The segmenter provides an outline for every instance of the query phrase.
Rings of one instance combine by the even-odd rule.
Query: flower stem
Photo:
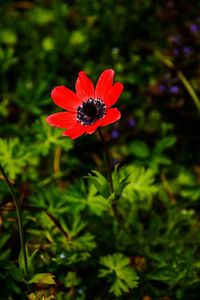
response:
[[[102,142],[104,149],[105,157],[107,168],[108,175],[108,179],[110,191],[111,195],[114,191],[112,177],[112,173],[111,166],[110,157],[106,142],[101,129],[99,128],[98,127],[98,132]]]
[[[98,127],[98,132],[102,142],[104,149],[105,157],[107,168],[108,178],[110,193],[111,194],[115,197],[113,184],[112,175],[111,165],[109,152],[107,146],[106,142],[101,129],[99,128]],[[125,228],[122,215],[121,214],[118,209],[115,198],[113,199],[111,204],[112,210],[115,217],[117,221],[121,228],[125,229]]]
[[[112,173],[111,166],[110,157],[106,142],[102,132],[100,128],[98,128],[98,132],[100,137],[101,138],[104,149],[105,157],[107,168],[110,193],[113,194],[114,199],[112,201],[111,205],[113,213],[115,218],[118,223],[119,227],[133,240],[138,249],[138,251],[142,254],[140,255],[145,255],[144,250],[142,246],[138,240],[134,237],[124,223],[124,219],[118,208],[115,197],[113,182],[112,177]]]
[[[24,263],[24,271],[25,279],[29,278],[28,277],[29,272],[28,271],[28,266],[26,250],[25,246],[24,233],[23,226],[21,209],[15,194],[12,186],[1,164],[0,165],[0,171],[1,171],[7,185],[11,195],[12,195],[13,201],[16,208],[16,209],[18,224],[20,239],[21,249],[23,257]]]

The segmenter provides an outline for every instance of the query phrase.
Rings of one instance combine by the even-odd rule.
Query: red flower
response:
[[[67,111],[65,112],[59,112],[52,115],[48,116],[46,120],[48,124],[61,128],[66,128],[67,130],[62,134],[74,139],[84,134],[92,134],[99,126],[103,127],[120,119],[121,115],[119,110],[111,107],[118,99],[123,89],[123,84],[118,82],[113,85],[114,70],[108,69],[101,74],[95,88],[92,82],[83,71],[79,72],[75,87],[76,89],[76,93],[63,86],[59,86],[54,88],[51,93],[51,97],[56,104]]]

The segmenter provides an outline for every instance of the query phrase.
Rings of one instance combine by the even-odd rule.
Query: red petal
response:
[[[81,101],[75,93],[69,89],[63,86],[59,86],[57,87],[56,87],[52,90],[51,95],[52,98],[55,103],[62,108],[68,110],[72,112],[75,112],[78,106],[81,105],[82,102]]]
[[[61,128],[68,128],[76,119],[76,115],[75,113],[67,112],[60,112],[51,115],[46,118],[47,123],[53,126],[55,126]]]
[[[86,133],[88,134],[91,134],[95,132],[97,128],[101,125],[102,120],[100,119],[98,120],[93,124],[88,126],[87,127]]]
[[[116,104],[116,102],[121,94],[123,89],[123,84],[118,82],[114,84],[106,96],[104,100],[105,103],[107,108],[111,107],[115,102]]]
[[[76,122],[70,126],[63,134],[63,136],[67,136],[72,139],[75,139],[82,135],[86,132],[86,126],[84,126],[77,122]]]
[[[95,98],[99,98],[103,100],[105,100],[104,99],[106,95],[112,87],[114,74],[114,70],[110,69],[106,70],[105,70],[100,76],[97,83],[95,91]]]
[[[101,126],[102,127],[112,123],[115,122],[121,118],[121,114],[119,110],[116,108],[111,108],[107,110],[106,115],[102,121]]]
[[[94,98],[94,86],[92,82],[87,76],[85,73],[86,72],[80,71],[82,72],[79,72],[75,87],[76,87],[76,92],[80,99],[87,99],[91,97]]]

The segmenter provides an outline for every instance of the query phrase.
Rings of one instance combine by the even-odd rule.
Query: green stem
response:
[[[18,202],[12,186],[1,164],[0,165],[0,169],[5,180],[11,195],[12,195],[13,201],[16,208],[16,209],[18,224],[20,239],[21,248],[24,261],[24,271],[25,279],[29,278],[28,277],[29,272],[28,271],[28,265],[26,251],[24,238],[24,234],[22,218],[21,210],[20,206]]]
[[[116,220],[117,220],[118,224],[123,231],[127,233],[134,242],[141,254],[144,255],[144,251],[142,246],[139,242],[130,232],[126,227],[124,223],[124,219],[118,208],[115,197],[113,184],[112,175],[111,165],[109,152],[102,132],[100,128],[98,128],[98,132],[100,137],[101,138],[104,149],[105,157],[107,167],[109,186],[111,194],[113,194],[114,198],[111,205],[112,206],[112,210]]]
[[[177,76],[180,80],[187,91],[188,93],[191,97],[199,112],[200,112],[200,100],[191,84],[187,79],[184,74],[180,71],[177,71]]]
[[[98,129],[98,132],[102,142],[104,149],[106,163],[108,175],[108,178],[110,191],[111,195],[114,191],[112,177],[112,173],[111,166],[110,157],[106,142],[105,141],[102,131],[99,127]]]
[[[102,142],[104,149],[105,157],[107,168],[108,178],[110,193],[114,195],[115,198],[114,191],[112,176],[112,172],[111,167],[110,157],[106,142],[101,129],[99,128],[98,127],[98,132]],[[117,204],[115,199],[114,198],[111,204],[112,210],[115,217],[117,221],[121,228],[125,229],[125,228],[122,215],[121,214],[118,209]]]

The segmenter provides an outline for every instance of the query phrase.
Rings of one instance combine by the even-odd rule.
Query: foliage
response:
[[[154,172],[150,169],[145,170],[144,168],[133,166],[127,166],[129,167],[123,169],[122,172],[123,176],[125,176],[126,180],[128,183],[124,189],[122,195],[122,196],[132,200],[133,201],[137,199],[139,200],[143,200],[143,201],[151,198],[155,195],[158,190],[155,183],[155,176]]]
[[[99,277],[111,277],[110,282],[111,280],[112,284],[109,290],[112,293],[117,297],[121,295],[125,292],[128,292],[130,288],[131,289],[136,288],[138,285],[138,280],[139,278],[133,268],[130,267],[130,263],[128,257],[123,256],[121,253],[117,253],[112,255],[100,258],[100,262],[104,267],[104,269],[100,269],[100,272]]]
[[[14,139],[3,140],[5,139],[0,139],[0,159],[5,167],[6,171],[11,179],[15,179],[18,174],[22,173],[24,168],[30,159],[31,153],[27,151],[25,145],[21,144],[19,139],[17,138],[12,138]]]
[[[192,2],[168,0],[161,3],[149,0],[139,1],[118,0],[86,1],[79,0],[19,1],[1,1],[0,60],[1,79],[0,94],[0,161],[13,187],[22,210],[29,270],[29,278],[24,278],[24,264],[20,247],[16,210],[2,175],[0,173],[0,286],[0,300],[49,299],[68,300],[105,299],[164,300],[198,300],[200,296],[199,282],[200,266],[199,248],[200,244],[199,222],[200,200],[199,106],[200,88],[199,82],[200,64],[200,22],[199,18],[200,2],[196,0]],[[113,189],[111,194],[103,157],[103,147],[96,134],[84,136],[74,141],[62,136],[62,129],[50,127],[45,120],[55,109],[49,96],[54,86],[64,85],[73,90],[78,71],[85,70],[95,83],[99,73],[108,68],[114,68],[116,81],[124,83],[125,89],[117,105],[122,115],[121,121],[102,129],[110,151]]]

